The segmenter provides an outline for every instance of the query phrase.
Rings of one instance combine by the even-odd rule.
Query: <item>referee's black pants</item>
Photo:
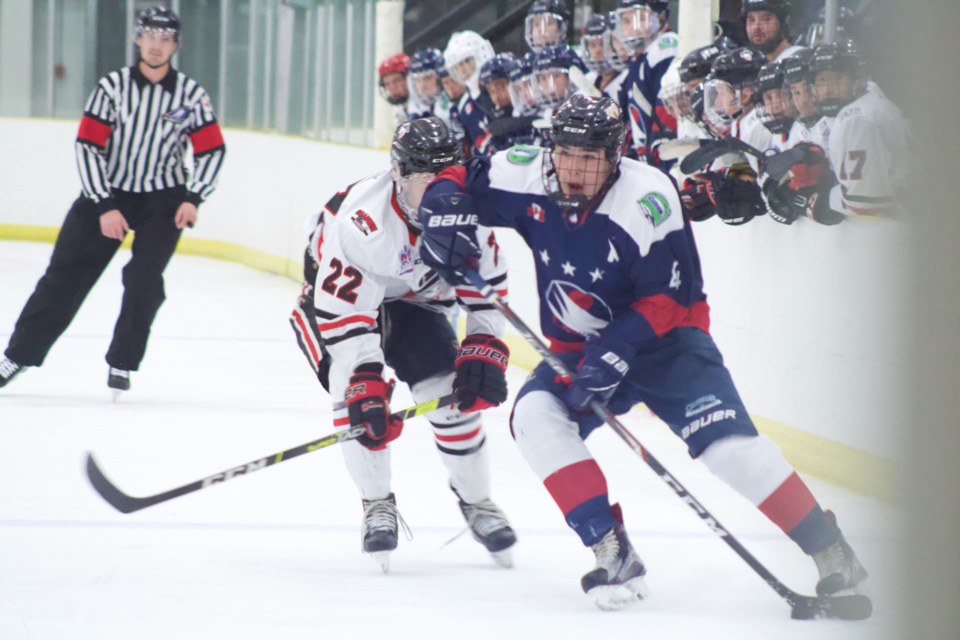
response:
[[[72,321],[86,297],[122,243],[102,235],[97,206],[82,195],[73,204],[66,217],[56,242],[48,267],[22,311],[4,355],[22,366],[40,366],[54,343]],[[181,234],[174,221],[177,208],[184,202],[185,188],[179,187],[148,193],[113,192],[118,207],[135,233],[130,261],[124,266],[122,278],[124,289],[121,309],[106,358],[111,367],[136,371],[143,359],[151,327],[159,308],[165,299],[163,273],[176,247]]]

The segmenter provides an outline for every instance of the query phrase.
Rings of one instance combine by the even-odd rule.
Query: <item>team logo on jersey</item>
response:
[[[644,215],[654,226],[658,226],[662,223],[669,217],[671,212],[669,203],[664,195],[658,192],[652,192],[637,201]]]
[[[355,214],[351,216],[351,220],[360,230],[366,237],[377,231],[379,229],[371,217],[365,212],[361,210],[357,210]]]
[[[545,222],[545,211],[540,205],[536,203],[532,203],[527,209],[527,216],[538,222]]]
[[[529,145],[515,145],[508,150],[507,155],[508,161],[515,164],[529,164],[537,157],[541,149],[537,147]]]
[[[703,396],[688,404],[685,409],[685,417],[692,417],[723,403],[716,396],[711,394],[712,395]]]
[[[412,248],[408,245],[404,245],[400,252],[399,256],[400,266],[399,275],[402,275],[413,272],[415,264]]]
[[[572,333],[583,336],[594,336],[612,321],[613,315],[608,305],[598,295],[585,291],[571,282],[554,280],[549,284],[546,295],[547,303],[554,318],[563,328]]]
[[[188,108],[184,106],[181,106],[163,115],[164,120],[177,123],[183,123],[189,116],[189,112]]]

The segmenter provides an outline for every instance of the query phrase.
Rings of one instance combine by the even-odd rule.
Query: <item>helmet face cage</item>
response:
[[[659,30],[659,16],[648,6],[634,5],[617,9],[617,35],[622,43],[637,52],[642,51],[653,39]]]
[[[694,117],[691,105],[691,94],[683,83],[673,83],[662,87],[659,96],[668,112],[677,120],[684,119],[690,120]]]
[[[431,106],[434,104],[442,89],[437,71],[433,69],[428,69],[423,71],[411,72],[409,75],[409,90],[411,95],[415,96],[418,101],[426,105]]]
[[[544,108],[553,108],[558,106],[575,93],[575,88],[569,77],[569,69],[565,68],[555,67],[538,69],[535,74],[538,92],[540,100],[539,105]]]
[[[162,6],[156,6],[145,10],[138,15],[137,22],[137,37],[150,33],[158,35],[170,35],[178,44],[181,24],[178,16],[173,11]]]
[[[819,103],[822,112],[829,117],[835,117],[842,108],[864,93],[862,86],[865,82],[858,75],[847,70],[824,69],[817,72],[814,80],[813,91]]]
[[[782,134],[788,131],[799,114],[793,102],[790,89],[785,85],[762,91],[762,99],[758,101],[757,114],[760,121],[770,131],[775,134]]]
[[[607,34],[604,32],[599,34],[586,34],[581,37],[581,51],[583,55],[583,60],[586,66],[591,70],[601,75],[611,70],[612,66],[607,57]]]
[[[527,15],[525,21],[525,39],[531,51],[538,52],[549,46],[557,46],[566,42],[568,29],[567,21],[562,15],[552,12],[535,12]]]

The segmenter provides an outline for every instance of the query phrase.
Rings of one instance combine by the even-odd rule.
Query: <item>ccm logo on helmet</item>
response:
[[[449,227],[453,226],[478,225],[478,216],[475,214],[447,214],[442,216],[436,216],[429,218],[428,227]]]

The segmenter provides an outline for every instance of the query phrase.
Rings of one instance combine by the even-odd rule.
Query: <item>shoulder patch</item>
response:
[[[661,50],[671,48],[679,48],[679,41],[678,36],[672,35],[670,36],[666,36],[662,38],[659,45]]]
[[[637,201],[643,214],[654,226],[658,226],[671,216],[671,209],[667,198],[662,194],[658,192],[650,192]]]
[[[507,160],[514,164],[528,164],[535,160],[541,151],[541,147],[526,145],[516,145],[507,150]]]
[[[375,223],[371,216],[359,208],[350,218],[354,225],[362,232],[364,236],[369,236],[377,232],[379,228]]]

